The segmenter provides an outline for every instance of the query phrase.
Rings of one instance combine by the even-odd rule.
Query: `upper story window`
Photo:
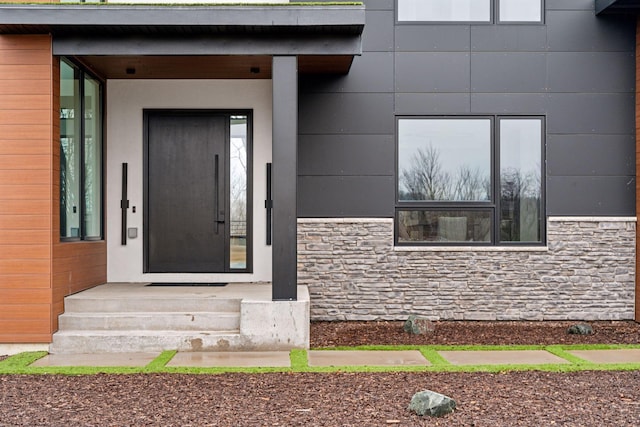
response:
[[[399,118],[397,125],[397,179],[396,240],[398,244],[539,244],[543,242],[545,222],[543,188],[543,173],[544,121],[542,117],[486,116],[482,117],[413,117]]]
[[[544,6],[542,0],[398,0],[398,21],[405,22],[425,22],[444,23],[448,22],[471,23],[489,23],[493,22],[506,23],[538,23],[542,22]]]

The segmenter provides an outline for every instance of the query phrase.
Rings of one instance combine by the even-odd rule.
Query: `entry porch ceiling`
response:
[[[365,8],[360,3],[318,3],[311,5],[201,5],[187,6],[183,5],[63,4],[0,4],[0,34],[52,34],[54,55],[76,57],[106,77],[147,78],[270,78],[271,57],[275,55],[298,55],[300,73],[348,73],[354,55],[362,54],[362,34],[365,22]],[[126,74],[127,68],[136,70],[135,74]]]
[[[640,11],[640,0],[595,0],[595,8],[596,14],[602,15],[617,14],[624,14],[637,15]]]

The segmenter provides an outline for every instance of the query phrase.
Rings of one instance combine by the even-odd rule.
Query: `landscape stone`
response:
[[[573,325],[568,329],[568,333],[570,334],[585,335],[592,335],[594,332],[592,326],[588,324],[579,324]]]
[[[408,409],[420,416],[428,415],[434,417],[440,417],[448,414],[454,411],[456,407],[456,402],[448,396],[429,390],[424,390],[413,395]]]
[[[425,333],[433,332],[435,328],[432,321],[426,318],[415,316],[417,315],[410,315],[406,322],[404,324],[404,331],[411,334],[418,335],[427,334]]]

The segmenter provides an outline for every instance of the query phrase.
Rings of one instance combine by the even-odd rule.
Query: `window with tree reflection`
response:
[[[542,117],[484,116],[480,117],[407,117],[398,119],[396,239],[398,244],[511,244],[519,243],[538,244],[543,243],[544,232],[543,173],[544,121]]]

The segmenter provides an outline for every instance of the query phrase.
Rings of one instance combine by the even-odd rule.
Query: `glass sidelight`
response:
[[[102,87],[101,83],[70,62],[62,60],[60,64],[60,219],[61,240],[90,240],[102,238]]]
[[[247,138],[248,130],[248,117],[243,115],[235,115],[230,117],[230,157],[229,180],[230,212],[229,237],[229,269],[247,269],[247,220],[248,214],[247,209],[248,203],[248,142]]]

